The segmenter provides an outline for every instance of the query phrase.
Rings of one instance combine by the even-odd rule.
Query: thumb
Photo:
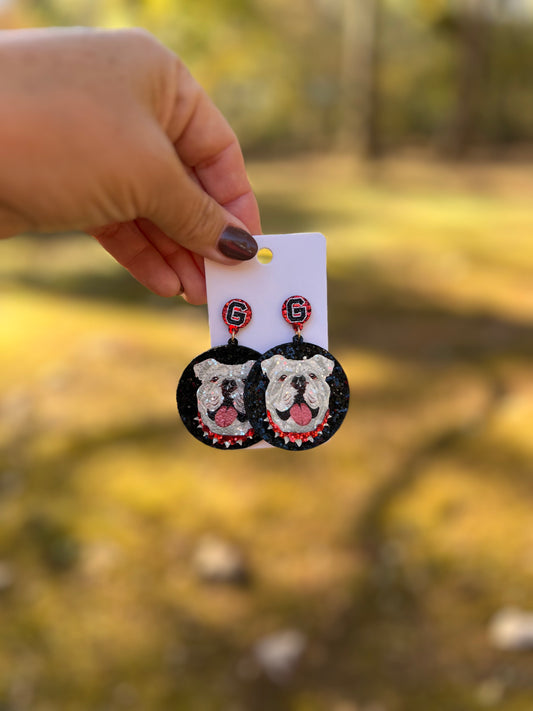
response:
[[[158,227],[172,239],[190,251],[217,262],[229,264],[254,258],[258,248],[257,243],[241,221],[225,209],[198,184],[173,152],[172,159],[167,166],[163,178],[163,184],[157,192],[149,217]]]

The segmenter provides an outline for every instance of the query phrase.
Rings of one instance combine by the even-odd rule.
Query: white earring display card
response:
[[[312,316],[305,325],[304,333],[305,339],[327,349],[328,343],[326,239],[321,233],[298,233],[294,234],[262,235],[255,237],[259,247],[258,256],[239,265],[229,267],[210,261],[205,262],[210,333],[212,346],[223,344],[228,340],[227,327],[221,318],[223,307],[230,299],[242,299],[252,306],[252,319],[239,336],[239,343],[263,353],[275,344],[289,341],[294,333],[281,314],[282,305],[288,297],[299,295],[308,300],[312,308]],[[265,254],[272,257],[268,263],[262,263]]]

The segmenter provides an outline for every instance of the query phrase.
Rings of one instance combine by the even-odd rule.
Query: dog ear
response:
[[[280,355],[275,355],[270,358],[262,362],[261,366],[264,374],[270,379],[270,374],[272,369],[281,367],[285,368],[287,364],[287,359]]]
[[[217,360],[213,358],[209,358],[194,365],[194,372],[197,378],[203,382],[207,379],[208,374],[214,367],[218,367],[220,364]]]
[[[247,377],[251,369],[255,362],[254,360],[250,360],[242,364],[242,373],[243,377]]]
[[[330,376],[334,367],[334,361],[322,355],[318,354],[309,359],[313,362],[322,370],[324,377]]]

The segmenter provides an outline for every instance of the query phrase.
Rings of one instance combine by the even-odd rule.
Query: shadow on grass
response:
[[[335,348],[356,348],[380,353],[396,358],[421,362],[482,361],[501,355],[530,359],[533,355],[533,321],[520,321],[480,310],[456,311],[442,303],[405,286],[391,283],[387,276],[378,270],[355,264],[347,275],[330,279],[329,289],[330,335]],[[73,298],[91,299],[100,302],[113,302],[136,308],[160,310],[188,307],[182,299],[167,299],[154,295],[134,280],[125,270],[118,269],[109,275],[94,271],[88,271],[69,276],[51,277],[41,273],[13,275],[13,282],[36,291]]]
[[[370,273],[363,267],[356,266],[348,277],[330,279],[329,309],[331,316],[330,327],[331,339],[337,348],[359,348],[384,354],[393,358],[432,363],[437,362],[483,362],[495,356],[515,356],[529,361],[533,355],[533,321],[519,321],[479,310],[459,312],[408,287],[390,283],[385,276],[377,271]]]
[[[185,306],[183,299],[158,297],[139,283],[125,270],[117,266],[117,270],[109,274],[98,271],[78,271],[71,275],[51,276],[44,273],[20,273],[12,276],[10,280],[19,286],[35,291],[72,298],[88,299],[100,302],[110,302],[137,308],[145,308],[153,310],[163,310],[175,308],[177,304]]]
[[[284,199],[279,193],[268,194],[263,192],[258,199],[262,217],[262,226],[265,234],[279,234],[321,231],[326,224],[329,230],[333,227],[349,224],[354,225],[353,211],[348,211],[343,212],[337,208],[328,210],[318,206],[314,207],[307,204],[300,206],[294,201],[294,194]]]

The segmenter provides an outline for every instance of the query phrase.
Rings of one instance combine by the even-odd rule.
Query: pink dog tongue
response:
[[[310,422],[312,418],[312,414],[310,408],[304,403],[299,404],[294,404],[291,408],[290,413],[293,420],[300,426],[306,426]]]
[[[218,409],[215,415],[215,421],[218,426],[223,428],[228,427],[233,423],[236,418],[238,413],[234,407],[223,406]]]

